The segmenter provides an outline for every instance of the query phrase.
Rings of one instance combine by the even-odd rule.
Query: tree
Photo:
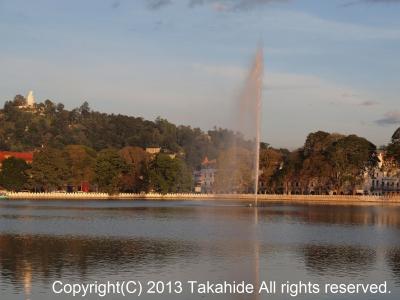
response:
[[[260,183],[259,188],[260,192],[267,192],[271,193],[275,191],[276,185],[271,181],[273,176],[279,169],[283,160],[283,155],[281,151],[272,148],[268,148],[268,144],[262,143],[263,144],[260,150],[260,175],[259,179]]]
[[[343,135],[329,133],[321,131],[317,131],[308,135],[303,148],[302,163],[301,170],[299,170],[298,179],[297,183],[302,193],[311,193],[324,194],[329,192],[332,184],[331,179],[331,174],[332,164],[327,154],[328,149],[332,146],[332,144],[344,137]]]
[[[150,159],[149,154],[145,152],[142,148],[138,147],[133,147],[129,146],[125,147],[119,151],[119,155],[123,158],[128,167],[128,170],[125,174],[122,179],[122,189],[125,191],[138,192],[147,191],[148,189],[149,163]]]
[[[399,163],[400,165],[400,128],[398,128],[393,135],[391,143],[388,145],[387,150],[388,154],[394,158],[396,159],[397,163]]]
[[[90,114],[90,107],[87,101],[83,101],[85,102],[79,107],[79,111],[82,117],[85,118],[89,116]]]
[[[19,191],[25,188],[28,180],[28,176],[27,171],[30,167],[24,160],[12,157],[9,157],[3,161],[1,170],[0,175],[0,185],[8,190],[15,191]]]
[[[298,149],[291,152],[283,153],[283,161],[282,165],[272,177],[271,181],[272,180],[277,187],[277,192],[286,194],[294,192],[293,189],[298,188],[293,185],[298,185],[300,180],[300,172],[302,168],[303,158],[303,149]]]
[[[96,158],[96,152],[92,149],[88,147],[80,145],[70,145],[65,147],[65,151],[67,155],[67,160],[69,171],[71,175],[70,184],[71,182],[74,186],[78,186],[82,184],[82,182],[91,182],[94,177],[94,170]]]
[[[55,114],[57,109],[57,107],[51,100],[47,99],[44,103],[44,112],[46,116],[53,118]]]
[[[21,106],[26,105],[26,101],[25,97],[24,97],[21,95],[17,95],[14,97],[13,104],[15,106]]]
[[[58,103],[56,107],[56,109],[58,113],[63,112],[65,107],[64,104],[60,103]]]
[[[127,166],[116,150],[112,149],[106,149],[99,152],[95,164],[95,180],[98,185],[100,191],[105,192],[112,194],[118,193],[120,186],[121,188],[122,179],[124,175],[127,171]]]
[[[150,185],[152,189],[163,194],[168,193],[187,192],[191,191],[192,185],[192,175],[189,169],[184,162],[184,161],[178,158],[171,158],[168,154],[159,153],[156,157],[151,163],[149,175],[150,179]]]
[[[160,144],[161,147],[167,148],[173,151],[179,151],[179,146],[177,143],[177,135],[176,131],[177,131],[176,125],[175,125],[160,117],[159,117],[155,119],[155,124],[157,128],[161,135],[161,139]]]
[[[199,166],[206,155],[211,159],[217,158],[220,151],[224,151],[233,146],[234,142],[241,147],[248,147],[243,136],[227,129],[215,128],[207,132],[188,126],[177,126],[162,118],[158,118],[154,121],[118,114],[107,114],[91,110],[89,104],[85,101],[80,107],[69,110],[65,109],[63,104],[47,100],[43,103],[37,103],[34,109],[29,111],[18,108],[18,104],[25,105],[25,99],[21,96],[16,96],[16,101],[7,101],[0,113],[0,146],[4,149],[14,151],[31,151],[40,147],[45,146],[61,149],[68,145],[83,145],[99,151],[108,148],[121,149],[128,146],[145,147],[160,147],[178,154],[180,158],[184,159],[189,168],[193,169]]]
[[[309,157],[313,155],[314,154],[322,154],[326,153],[327,149],[332,145],[331,144],[346,136],[335,133],[329,133],[322,131],[316,131],[318,132],[310,133],[307,137],[303,148],[304,156],[305,157]]]
[[[68,157],[66,152],[62,150],[49,147],[45,147],[39,151],[34,153],[32,165],[30,172],[31,177],[29,181],[30,185],[33,189],[38,190],[50,191],[57,190],[63,188],[68,184],[68,180],[70,180],[71,176],[70,170],[68,166]]]
[[[325,194],[329,192],[331,188],[331,177],[332,163],[328,158],[325,152],[321,153],[315,153],[309,157],[304,158],[302,163],[302,167],[299,173],[299,182],[301,186],[302,191],[308,193]]]
[[[328,150],[328,154],[333,167],[332,170],[333,179],[336,189],[340,192],[345,192],[345,190],[350,190],[354,192],[356,185],[360,183],[363,175],[365,171],[375,166],[377,162],[376,159],[376,146],[367,140],[355,135],[349,135],[332,144]]]

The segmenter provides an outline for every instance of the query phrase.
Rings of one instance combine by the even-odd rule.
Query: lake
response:
[[[69,294],[56,294],[51,290],[55,280],[64,283],[95,283],[132,281],[144,283],[144,292],[149,281],[161,281],[166,285],[162,295],[144,293],[137,299],[361,299],[400,299],[400,206],[367,205],[363,206],[340,205],[264,203],[256,209],[240,202],[220,201],[93,201],[13,201],[1,200],[0,208],[0,298],[9,300],[20,299],[80,299]],[[322,288],[325,284],[342,283],[386,284],[391,293],[341,295],[329,293],[311,294],[301,289],[295,298],[281,292],[281,283],[294,284],[301,282],[316,284]],[[207,282],[216,283],[226,281],[251,283],[257,286],[264,281],[275,281],[279,291],[273,295],[263,294],[191,294],[186,281]],[[168,293],[167,281],[185,283],[181,293]],[[133,299],[137,296],[110,295],[102,298],[92,293],[84,299]]]

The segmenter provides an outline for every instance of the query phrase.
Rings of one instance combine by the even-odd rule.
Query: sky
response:
[[[159,116],[177,124],[189,125],[207,130],[215,127],[231,127],[233,111],[258,45],[262,42],[264,54],[264,74],[262,108],[262,139],[276,147],[296,148],[302,146],[308,133],[319,130],[359,135],[367,138],[378,146],[388,143],[395,129],[400,126],[399,96],[400,92],[400,0],[131,0],[103,1],[99,0],[37,1],[0,0],[0,102],[11,100],[17,94],[25,95],[33,89],[37,101],[51,100],[64,103],[68,109],[76,107],[87,100],[93,110],[139,116],[152,120]]]

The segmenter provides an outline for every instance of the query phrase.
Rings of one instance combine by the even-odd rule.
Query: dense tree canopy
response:
[[[156,158],[152,161],[150,169],[150,185],[152,189],[157,192],[164,193],[190,192],[192,188],[192,175],[190,171],[186,166],[184,162],[178,158],[172,158],[166,154],[158,154]]]
[[[341,191],[345,187],[354,190],[357,184],[361,181],[364,171],[371,167],[375,166],[376,162],[373,158],[377,147],[365,139],[353,135],[349,135],[333,143],[328,150],[328,157],[332,163],[333,179],[333,183],[337,191]]]
[[[67,158],[66,162],[71,176],[69,181],[72,185],[77,186],[84,182],[91,182],[94,177],[94,167],[97,153],[92,149],[88,147],[80,145],[69,145],[64,148],[65,153],[66,151]]]
[[[12,157],[9,157],[3,161],[1,168],[0,177],[0,186],[8,190],[15,191],[19,191],[27,187],[28,176],[27,171],[29,168],[29,166],[24,160]]]
[[[398,128],[395,132],[392,137],[392,141],[391,142],[387,148],[388,153],[396,159],[399,164],[400,164],[400,128]]]
[[[125,147],[119,151],[119,155],[123,158],[128,167],[128,171],[124,175],[122,179],[122,189],[127,192],[145,192],[149,190],[149,166],[151,158],[149,154],[145,152],[142,148],[138,147],[133,147],[129,146]]]
[[[190,168],[198,167],[205,155],[215,159],[220,150],[228,148],[233,136],[237,136],[232,131],[216,128],[207,132],[188,126],[178,126],[158,117],[154,122],[131,116],[101,113],[90,109],[89,105],[86,101],[78,108],[67,111],[62,103],[57,104],[50,100],[36,104],[34,108],[20,109],[20,105],[25,103],[24,97],[19,95],[12,101],[7,101],[0,113],[0,150],[23,151],[30,151],[45,146],[61,149],[68,145],[82,145],[98,151],[109,148],[121,149],[128,146],[139,147],[161,147],[177,153],[181,153],[183,158]],[[238,140],[242,139],[237,134]]]
[[[95,181],[98,185],[99,191],[104,192],[111,194],[117,193],[119,191],[122,184],[122,179],[124,176],[124,174],[128,172],[128,166],[116,150],[112,149],[105,149],[100,151],[97,157],[94,170],[95,172]]]
[[[254,151],[253,144],[238,133],[225,129],[215,128],[206,132],[189,126],[177,126],[162,118],[151,121],[138,117],[102,113],[92,110],[87,102],[72,110],[66,110],[63,104],[47,100],[32,107],[25,107],[26,99],[18,94],[13,101],[7,101],[0,113],[0,150],[21,151],[34,151],[34,159],[30,167],[17,160],[4,160],[0,181],[4,188],[16,190],[25,189],[49,191],[63,189],[67,186],[78,186],[84,182],[90,182],[92,189],[112,193],[123,191],[130,192],[146,192],[151,190],[163,193],[191,191],[193,187],[192,178],[192,171],[199,168],[204,157],[217,160],[217,171],[214,189],[218,192],[230,192],[245,193],[254,191]],[[363,173],[376,165],[375,145],[363,138],[353,135],[348,136],[318,131],[308,135],[303,147],[292,151],[284,149],[274,149],[265,143],[261,143],[260,156],[260,187],[263,192],[276,193],[296,192],[301,193],[326,193],[331,190],[339,193],[353,191],[361,181]],[[391,142],[386,151],[400,163],[400,128],[393,134]],[[145,151],[145,147],[162,147],[162,152],[156,155],[151,155]]]
[[[363,138],[353,135],[346,136],[319,131],[314,133],[309,134],[305,142],[304,147],[290,153],[285,150],[268,149],[270,151],[261,151],[260,162],[260,166],[266,173],[261,175],[261,180],[265,180],[269,192],[281,192],[286,193],[295,191],[299,193],[308,193],[310,192],[322,194],[332,191],[337,193],[354,192],[357,186],[362,181],[364,172],[374,167],[377,163],[375,154],[376,148],[373,144]],[[283,163],[277,167],[280,160]]]
[[[62,189],[68,184],[71,179],[71,171],[68,167],[68,154],[64,151],[59,151],[58,149],[50,147],[45,147],[34,153],[32,167],[30,171],[30,184],[33,189],[37,191],[52,191]]]
[[[277,183],[275,175],[280,169],[283,163],[283,159],[285,154],[284,151],[279,150],[268,147],[262,147],[260,151],[260,184],[259,189],[263,192],[273,193],[277,188]]]

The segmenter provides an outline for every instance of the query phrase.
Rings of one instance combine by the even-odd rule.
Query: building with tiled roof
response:
[[[1,166],[3,161],[8,158],[12,157],[24,160],[26,163],[31,164],[33,160],[33,152],[18,152],[4,151],[0,151],[0,166]]]

